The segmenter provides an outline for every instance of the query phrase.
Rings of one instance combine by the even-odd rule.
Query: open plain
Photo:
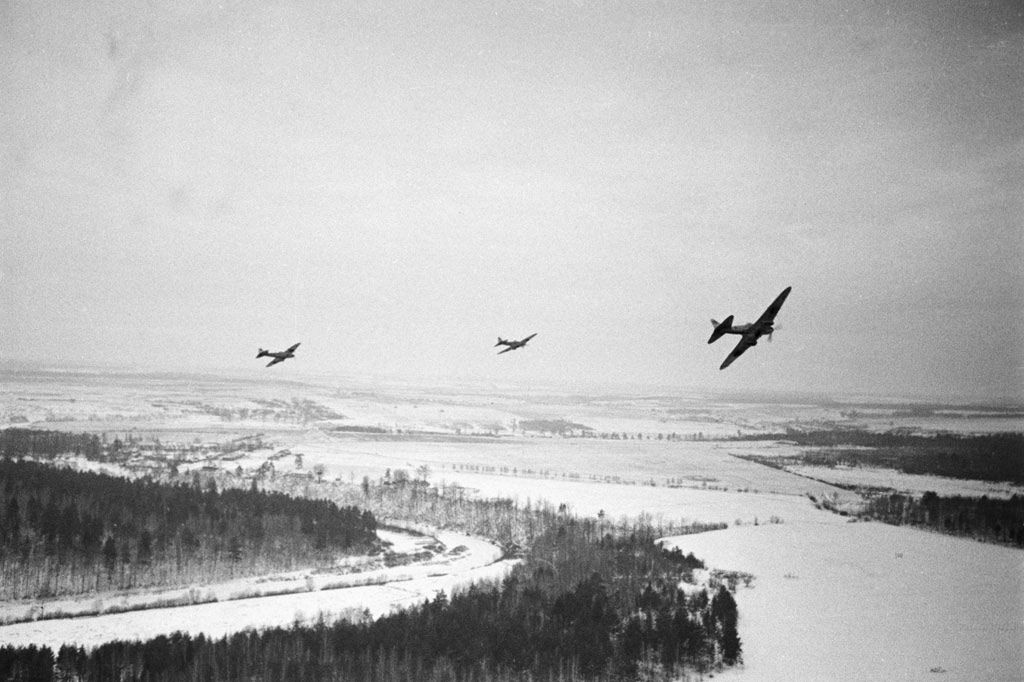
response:
[[[938,411],[873,407],[870,421],[849,402],[794,396],[776,400],[699,395],[579,395],[540,389],[514,391],[475,386],[423,387],[320,378],[288,382],[229,377],[86,373],[7,372],[0,394],[0,426],[94,433],[129,444],[119,462],[98,463],[65,456],[62,465],[137,476],[167,473],[258,478],[301,494],[319,480],[359,486],[362,480],[412,479],[461,488],[465,494],[516,499],[519,505],[549,504],[582,515],[615,519],[645,516],[658,523],[726,523],[726,529],[666,540],[705,559],[712,568],[750,572],[754,579],[737,593],[745,664],[727,674],[742,679],[931,679],[1019,679],[1024,669],[1019,644],[1024,638],[1024,552],[911,528],[859,521],[826,509],[855,511],[862,500],[845,474],[774,468],[737,455],[789,456],[801,450],[783,437],[737,441],[738,437],[785,433],[786,429],[875,428],[880,418],[892,427],[928,434]],[[464,553],[434,566],[404,567],[337,590],[315,582],[299,592],[159,609],[24,622],[0,627],[0,642],[18,644],[96,643],[130,632],[142,637],[181,630],[212,635],[303,620],[383,613],[480,579],[501,578],[510,563],[485,541],[433,531],[448,551],[461,544]],[[990,431],[993,423],[1024,430],[1017,408],[984,407],[943,422],[965,432]],[[945,494],[1015,494],[1019,487],[936,478]],[[0,605],[3,613],[44,613],[49,603]],[[902,479],[912,491],[928,488],[929,478]],[[859,473],[874,486],[887,474],[875,469]],[[107,595],[109,601],[140,599],[137,595]]]

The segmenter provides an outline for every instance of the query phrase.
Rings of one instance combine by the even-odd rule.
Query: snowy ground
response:
[[[799,495],[837,489],[733,456],[731,444],[711,442],[619,441],[611,440],[513,437],[466,442],[386,441],[346,438],[322,439],[310,434],[311,438],[296,442],[291,450],[304,453],[304,465],[307,470],[316,463],[325,466],[326,476],[358,481],[365,475],[378,479],[387,468],[404,468],[412,475],[419,466],[429,466],[432,481],[455,478],[468,468],[505,468],[520,475],[543,472],[545,478],[558,480],[603,481],[616,478],[623,482],[639,484],[653,482],[659,486],[674,485],[697,488],[713,488]]]
[[[786,468],[796,473],[837,484],[889,488],[902,492],[918,495],[931,491],[943,496],[951,496],[955,495],[979,497],[985,495],[991,498],[1008,498],[1015,494],[1024,495],[1024,486],[1019,486],[1008,483],[998,483],[976,480],[967,480],[929,475],[908,474],[890,469],[863,467],[790,466]]]
[[[376,533],[388,549],[381,555],[343,557],[330,569],[289,571],[271,575],[241,578],[209,585],[168,589],[150,589],[127,592],[112,592],[37,601],[0,602],[0,623],[5,624],[38,619],[59,614],[74,617],[141,610],[169,604],[231,601],[305,591],[312,591],[399,581],[435,574],[467,570],[498,561],[502,552],[495,545],[479,538],[469,538],[465,544],[460,541],[469,537],[442,531],[423,530],[426,534],[402,532],[382,529]],[[410,564],[387,566],[385,558],[401,558],[402,554],[409,557]],[[420,555],[412,562],[413,555]]]
[[[1024,680],[1024,553],[1014,549],[878,523],[788,523],[783,525],[747,526],[676,538],[669,542],[719,568],[746,571],[756,575],[752,587],[737,590],[744,664],[740,669],[716,675],[716,679],[771,680]]]
[[[813,400],[783,402],[748,398],[744,400],[685,391],[656,395],[627,394],[590,396],[466,385],[444,387],[346,379],[284,380],[257,373],[243,373],[230,377],[129,373],[73,372],[0,370],[0,426],[20,425],[94,432],[128,430],[158,432],[173,423],[201,430],[255,429],[288,430],[302,427],[286,407],[294,400],[310,400],[343,416],[329,421],[353,425],[449,431],[510,430],[516,421],[534,419],[563,419],[604,432],[722,436],[765,431],[777,432],[794,425],[806,428],[859,427],[881,430],[907,428],[929,431],[946,430],[963,433],[1024,430],[1024,408],[1018,405],[937,408],[893,400],[823,397]],[[263,422],[220,419],[218,410],[242,410],[273,409],[277,414]]]
[[[564,503],[571,510],[584,516],[595,516],[602,511],[611,519],[649,514],[654,520],[690,523],[694,522],[740,524],[767,523],[772,516],[785,522],[814,518],[822,523],[841,522],[841,517],[828,513],[818,512],[808,498],[793,494],[761,494],[682,488],[672,488],[508,477],[461,473],[450,474],[446,472],[443,478],[464,485],[484,497],[509,496],[522,504],[544,500],[556,505]],[[819,485],[817,489],[819,493],[830,486]]]
[[[241,629],[286,626],[298,621],[314,621],[322,615],[328,622],[367,609],[373,617],[432,598],[440,591],[447,592],[476,581],[503,578],[516,562],[500,560],[502,550],[486,540],[448,531],[439,531],[430,538],[382,530],[383,538],[393,542],[393,549],[405,552],[418,551],[428,542],[439,541],[445,548],[430,559],[409,565],[375,569],[363,573],[342,575],[304,572],[279,576],[270,583],[253,580],[239,581],[201,588],[202,593],[229,600],[240,589],[259,588],[264,590],[297,587],[304,591],[282,595],[231,600],[177,607],[152,609],[105,615],[32,621],[0,626],[0,642],[10,645],[48,645],[56,649],[66,643],[91,647],[116,639],[132,638],[145,639],[178,631],[211,636],[222,636]],[[152,592],[137,598],[144,602],[152,597]],[[87,600],[79,600],[84,608],[92,604]],[[355,587],[331,588],[340,583]],[[386,584],[359,585],[363,581]]]
[[[1024,417],[1016,416],[1001,416],[993,417],[982,414],[967,414],[959,417],[942,416],[871,419],[864,422],[865,428],[875,431],[885,431],[905,425],[914,427],[924,432],[943,432],[983,434],[987,433],[1024,432]]]
[[[1020,407],[939,410],[932,407],[911,410],[903,401],[872,397],[848,401],[760,402],[685,394],[654,396],[580,396],[461,386],[433,387],[373,383],[356,386],[339,381],[295,382],[208,378],[0,373],[0,427],[24,425],[62,430],[159,435],[162,441],[204,442],[262,433],[264,442],[304,455],[302,470],[292,456],[274,461],[277,474],[304,474],[323,464],[326,477],[354,482],[402,467],[412,474],[425,465],[431,482],[456,481],[483,496],[565,504],[579,514],[634,518],[643,513],[668,521],[729,523],[727,530],[682,537],[677,543],[715,567],[753,573],[754,584],[737,592],[745,665],[715,678],[758,680],[1024,679],[1024,552],[908,528],[855,522],[815,508],[807,494],[855,504],[856,496],[831,485],[739,459],[733,454],[792,455],[799,450],[789,443],[658,441],[657,433],[719,437],[761,431],[782,432],[786,427],[950,430],[962,433],[1024,429]],[[506,572],[512,564],[495,559],[492,549],[477,548],[443,566],[396,567],[396,583],[327,591],[315,576],[311,592],[94,617],[25,623],[0,628],[0,643],[57,645],[68,640],[91,646],[112,637],[150,637],[176,628],[218,636],[246,627],[284,625],[325,611],[336,616],[365,608],[375,615],[431,597],[435,591]],[[953,494],[1004,494],[986,484],[880,472],[800,469],[801,473],[832,481]],[[266,421],[219,420],[216,411],[290,404],[295,399],[312,401],[345,417],[303,424],[285,409]],[[515,430],[518,421],[562,419],[620,435],[620,440],[550,438]],[[428,431],[438,436],[373,437],[330,432],[336,425]],[[266,460],[266,452],[257,452],[220,465],[252,471]],[[464,438],[474,432],[498,434],[497,438]],[[466,540],[441,537],[450,548]],[[305,575],[286,579],[305,584]]]

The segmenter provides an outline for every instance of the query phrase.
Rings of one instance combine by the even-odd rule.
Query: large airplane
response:
[[[520,340],[504,340],[499,336],[495,347],[503,345],[508,346],[503,350],[498,353],[499,355],[525,346],[531,339],[538,334],[535,333]]]
[[[714,330],[708,342],[709,344],[714,342],[725,334],[736,334],[742,336],[738,344],[721,365],[720,369],[724,369],[728,366],[748,349],[757,344],[758,339],[762,336],[767,335],[770,341],[774,329],[774,320],[790,292],[792,287],[786,287],[765,311],[754,323],[732,326],[733,314],[720,323],[711,319]]]
[[[260,348],[257,357],[255,358],[268,357],[274,358],[265,367],[270,367],[287,359],[295,357],[294,352],[300,344],[301,342],[295,344],[286,350],[277,352],[268,351]]]

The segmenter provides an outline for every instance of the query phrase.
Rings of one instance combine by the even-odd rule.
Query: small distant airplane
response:
[[[260,348],[256,358],[267,357],[271,357],[274,359],[265,366],[269,367],[288,359],[295,357],[294,352],[297,349],[301,342],[295,344],[286,350],[277,352],[268,351]]]
[[[504,340],[499,336],[495,347],[503,345],[508,346],[503,350],[498,353],[499,355],[525,346],[529,341],[538,334],[534,333],[521,340]]]
[[[725,334],[737,334],[742,336],[741,340],[721,365],[720,369],[724,369],[728,366],[748,349],[757,344],[759,337],[767,335],[770,341],[774,330],[774,320],[790,292],[792,287],[787,287],[754,323],[732,326],[733,314],[720,323],[713,319],[711,320],[714,330],[708,342],[709,344],[714,342]]]

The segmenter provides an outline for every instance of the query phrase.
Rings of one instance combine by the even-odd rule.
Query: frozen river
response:
[[[1024,680],[1024,551],[917,530],[874,523],[795,523],[749,526],[675,538],[670,542],[704,559],[709,566],[754,573],[753,585],[737,591],[744,665],[715,678],[765,680]]]

